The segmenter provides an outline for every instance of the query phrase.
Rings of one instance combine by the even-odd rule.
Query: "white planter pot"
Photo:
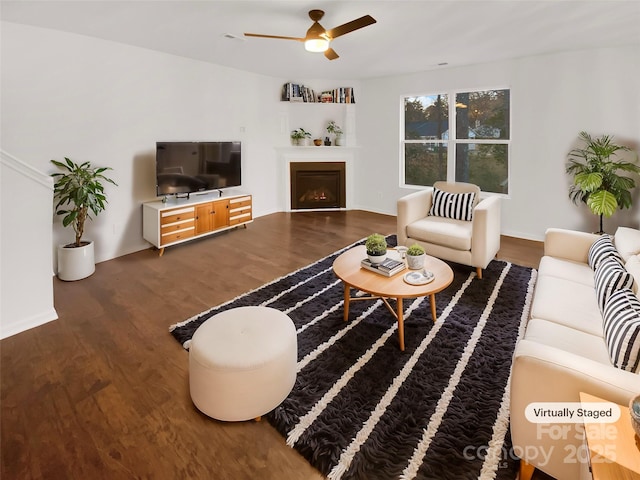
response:
[[[422,255],[415,256],[409,255],[406,256],[407,261],[407,265],[409,269],[416,270],[424,268],[424,265],[426,254],[422,254]]]
[[[343,144],[343,140],[342,136],[336,136],[335,141],[335,145],[338,146],[342,146]]]
[[[82,279],[92,275],[95,271],[94,242],[91,241],[86,245],[79,247],[67,247],[60,245],[58,248],[58,278],[64,281],[73,281]]]
[[[382,255],[375,255],[367,254],[367,256],[369,260],[372,264],[378,264],[383,262],[386,258],[386,253]]]

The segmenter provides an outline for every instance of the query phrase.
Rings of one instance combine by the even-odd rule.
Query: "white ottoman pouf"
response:
[[[295,326],[287,315],[273,308],[250,306],[233,309],[220,313],[205,321],[196,331],[191,340],[189,352],[189,380],[191,397],[198,410],[218,420],[239,421],[257,418],[272,410],[284,400],[292,389],[296,379],[297,341]]]

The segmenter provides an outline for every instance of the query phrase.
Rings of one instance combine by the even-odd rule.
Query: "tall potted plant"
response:
[[[93,241],[82,241],[86,220],[92,218],[91,213],[96,216],[105,209],[106,198],[102,181],[117,185],[112,179],[106,177],[103,173],[111,169],[107,167],[93,168],[89,162],[78,164],[65,157],[65,163],[51,159],[52,163],[62,171],[50,175],[54,178],[54,200],[58,200],[55,206],[56,214],[63,217],[62,222],[65,227],[71,225],[75,233],[75,242],[58,247],[58,277],[62,280],[69,281],[78,280],[89,276],[95,272],[94,247]]]
[[[573,182],[569,190],[569,196],[574,203],[584,202],[594,214],[599,216],[599,233],[603,234],[603,217],[610,217],[618,209],[630,208],[632,204],[631,190],[637,185],[633,178],[619,174],[619,172],[640,173],[640,167],[634,163],[622,160],[617,160],[610,158],[622,151],[630,151],[629,147],[614,144],[612,136],[606,135],[593,139],[587,132],[583,131],[578,135],[587,144],[582,148],[577,148],[570,151],[566,172],[573,175]]]

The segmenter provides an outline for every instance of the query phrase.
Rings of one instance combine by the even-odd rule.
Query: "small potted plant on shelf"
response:
[[[306,131],[302,128],[299,128],[292,131],[291,134],[292,144],[296,146],[302,146],[306,145],[306,140],[311,138],[311,133]]]
[[[65,163],[54,160],[50,161],[64,172],[50,174],[54,179],[54,199],[58,201],[55,206],[56,214],[63,216],[62,222],[64,227],[71,225],[75,233],[75,242],[59,246],[58,251],[58,277],[62,280],[69,281],[78,280],[89,276],[95,272],[94,249],[93,241],[82,241],[86,219],[92,219],[91,212],[95,217],[104,209],[107,202],[102,181],[117,185],[112,179],[106,177],[103,173],[111,169],[107,167],[96,168],[91,166],[90,161],[78,164],[65,157]]]
[[[425,255],[426,257],[425,249],[419,244],[415,243],[409,247],[406,253],[407,263],[408,268],[413,270],[422,269],[424,266]]]
[[[368,258],[371,263],[375,264],[382,263],[386,259],[387,247],[386,239],[382,234],[375,233],[368,236],[365,242],[365,246]]]
[[[336,121],[330,121],[327,126],[326,128],[328,133],[334,135],[335,137],[334,143],[337,147],[342,145],[342,138],[343,132],[340,126],[339,126],[334,122]]]

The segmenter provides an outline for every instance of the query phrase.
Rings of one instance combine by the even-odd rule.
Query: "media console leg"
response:
[[[159,249],[159,257],[162,257],[164,253],[165,248],[163,247]]]

